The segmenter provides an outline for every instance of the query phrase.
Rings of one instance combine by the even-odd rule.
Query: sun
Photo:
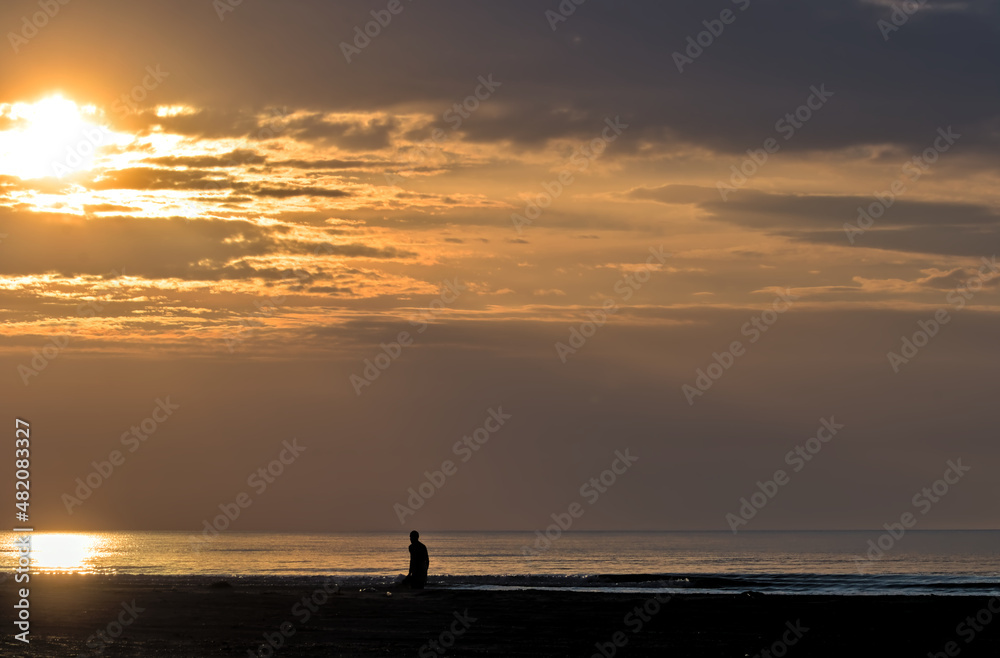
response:
[[[51,177],[60,178],[73,173],[92,168],[97,151],[111,141],[111,134],[106,126],[99,125],[100,114],[95,106],[80,106],[58,94],[31,103],[0,104],[0,173],[27,179]]]
[[[31,539],[33,570],[41,572],[88,572],[91,568],[91,562],[99,550],[101,542],[97,535],[79,533],[34,533]]]

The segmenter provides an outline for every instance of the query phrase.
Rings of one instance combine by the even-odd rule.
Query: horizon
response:
[[[727,529],[606,529],[564,530],[564,534],[581,533],[617,533],[622,534],[637,533],[720,533],[728,535],[763,533],[822,533],[885,532],[885,527],[871,528],[797,529],[760,529],[742,530],[738,533],[733,533]],[[381,534],[406,536],[409,530],[313,531],[287,530],[278,531],[260,530],[251,531],[239,530],[224,530],[219,535],[258,534],[294,534],[313,535],[336,534],[350,535]],[[153,533],[163,533],[196,535],[201,534],[187,529],[161,529],[157,530],[139,529],[113,529],[111,530],[55,530],[33,531],[35,535],[50,534]],[[545,528],[514,529],[467,530],[438,530],[434,529],[420,530],[421,536],[437,534],[518,533],[535,533]],[[1000,528],[913,528],[906,531],[915,533],[928,532],[1000,532]]]

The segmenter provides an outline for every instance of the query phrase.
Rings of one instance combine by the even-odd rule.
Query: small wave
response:
[[[884,574],[876,575],[842,574],[671,574],[626,573],[622,574],[528,574],[430,575],[428,586],[433,588],[491,590],[532,589],[618,593],[664,592],[683,593],[731,594],[752,591],[768,594],[881,595],[900,594],[1000,596],[1000,578],[962,577],[939,574],[915,575]],[[398,583],[403,575],[352,574],[348,575],[241,575],[224,573],[191,575],[145,575],[121,573],[78,576],[111,582],[145,584],[158,586],[203,585],[223,579],[248,586],[276,586],[317,587],[333,582],[345,589],[388,588]]]

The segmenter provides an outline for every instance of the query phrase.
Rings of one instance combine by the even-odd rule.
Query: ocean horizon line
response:
[[[839,533],[862,532],[883,532],[887,529],[884,527],[836,529],[773,529],[759,528],[740,530],[737,534],[727,529],[607,529],[563,530],[562,534],[638,534],[647,533],[724,534],[729,535],[779,533]],[[392,530],[222,530],[217,534],[224,535],[283,534],[321,535],[370,534],[407,534],[409,526],[405,528]],[[70,534],[114,533],[175,533],[201,535],[204,528],[195,530],[183,529],[122,529],[54,530],[32,529],[31,534],[55,533]],[[544,532],[544,528],[517,529],[463,530],[444,530],[421,528],[420,533],[449,534],[510,534]],[[1000,528],[910,528],[905,533],[960,532],[1000,532]]]

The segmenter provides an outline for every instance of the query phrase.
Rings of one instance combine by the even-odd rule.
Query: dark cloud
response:
[[[956,268],[947,272],[928,276],[918,281],[921,286],[936,290],[952,290],[962,287],[966,287],[969,281],[980,280],[972,285],[978,289],[978,284],[987,287],[1000,287],[1000,277],[994,276],[992,272],[985,268],[985,262],[982,271],[965,268]]]
[[[390,135],[398,126],[398,122],[392,119],[374,120],[367,122],[339,122],[327,121],[319,114],[288,121],[286,128],[288,134],[298,140],[323,144],[331,144],[343,149],[358,151],[385,148],[391,145]]]
[[[346,244],[314,243],[306,243],[287,241],[282,244],[289,252],[303,254],[309,253],[323,255],[368,258],[412,258],[418,255],[414,252],[391,247],[378,247],[357,243]]]
[[[897,229],[882,229],[874,228],[856,236],[854,242],[855,246],[894,251],[955,256],[981,257],[991,255],[997,251],[996,246],[1000,237],[1000,227],[996,226],[979,228],[958,226],[916,226]],[[819,231],[781,232],[794,240],[825,244],[844,245],[849,244],[846,230]]]
[[[0,231],[9,235],[4,240],[4,258],[0,260],[0,275],[38,274],[51,272],[67,276],[82,275],[105,275],[113,270],[124,271],[133,276],[203,280],[243,278],[290,278],[288,271],[262,269],[242,261],[244,257],[288,253],[317,253],[346,258],[392,259],[414,257],[415,253],[393,247],[381,248],[359,243],[325,244],[308,243],[282,239],[289,229],[286,225],[262,227],[248,220],[170,219],[112,216],[89,218],[53,214],[8,212],[0,216]]]
[[[230,138],[243,138],[254,141],[270,139],[282,133],[282,118],[285,111],[272,109],[247,110],[230,108],[224,106],[207,109],[199,109],[192,113],[185,113],[161,117],[149,112],[144,112],[116,120],[121,127],[142,134],[147,133],[155,127],[162,128],[164,132],[194,137],[211,139]],[[237,148],[236,152],[245,151]]]
[[[251,264],[244,261],[237,261],[232,263],[216,262],[201,262],[184,268],[171,276],[175,278],[210,281],[219,280],[262,279],[274,281],[296,280],[293,270],[261,267],[255,267]]]
[[[741,190],[727,193],[727,200],[723,200],[718,189],[688,185],[667,185],[657,188],[638,188],[627,193],[632,198],[674,204],[696,204],[719,219],[759,227],[803,226],[807,222],[836,225],[845,221],[855,222],[859,215],[859,208],[866,208],[879,202],[875,196],[800,195],[769,193],[756,190]],[[942,225],[991,226],[1000,223],[1000,212],[990,207],[972,204],[920,201],[898,200],[893,201],[875,221],[881,225],[901,226]]]
[[[221,156],[172,156],[153,158],[145,160],[146,163],[166,167],[216,168],[221,167],[240,167],[248,165],[261,164],[266,163],[266,157],[251,150],[238,149]]]
[[[850,232],[854,244],[873,248],[933,254],[983,256],[1000,237],[1000,213],[996,208],[973,204],[921,201],[895,200],[861,233],[844,230],[845,223],[857,227],[861,207],[869,212],[873,205],[880,206],[876,197],[773,194],[750,189],[728,193],[728,201],[723,201],[718,189],[686,185],[666,185],[658,188],[638,188],[627,193],[629,198],[673,204],[693,204],[704,210],[710,218],[811,242],[851,245]]]
[[[135,190],[207,190],[230,189],[235,193],[228,201],[250,201],[253,197],[284,198],[307,196],[312,197],[340,198],[351,196],[349,192],[339,189],[311,186],[277,185],[266,185],[250,182],[237,182],[232,176],[219,174],[205,169],[180,169],[134,168],[109,171],[85,183],[92,190],[130,189]],[[206,166],[215,167],[229,166],[220,164],[209,164]],[[197,161],[201,158],[190,158]],[[238,196],[240,194],[251,196]]]
[[[352,196],[349,192],[343,190],[304,186],[286,186],[282,187],[264,186],[253,184],[240,184],[233,185],[234,189],[242,192],[251,194],[257,197],[285,198],[301,196],[340,198]]]
[[[330,170],[360,168],[372,166],[376,165],[376,163],[358,160],[325,159],[317,160],[310,160],[293,159],[289,160],[277,161],[270,164],[274,167],[287,167],[297,169],[315,169]]]
[[[106,171],[87,183],[87,187],[94,190],[128,189],[137,190],[205,189],[209,185],[219,188],[230,188],[234,184],[231,177],[200,169],[184,170],[149,168],[133,168],[118,170]]]
[[[14,65],[9,48],[8,91],[23,94],[57,83],[85,98],[106,95],[107,104],[142,81],[145,65],[159,64],[171,74],[143,101],[144,105],[185,103],[206,109],[196,114],[142,119],[187,135],[260,137],[262,122],[255,114],[269,107],[301,108],[313,113],[288,122],[287,133],[353,150],[387,147],[396,124],[390,119],[365,125],[324,121],[324,112],[422,110],[438,117],[476,92],[478,76],[493,74],[503,85],[457,128],[471,140],[538,146],[555,137],[590,139],[606,117],[620,115],[632,124],[624,139],[632,144],[679,140],[738,154],[773,135],[775,123],[807,100],[811,86],[824,84],[836,95],[783,146],[787,149],[837,149],[856,144],[898,144],[910,150],[926,147],[937,128],[952,125],[963,135],[960,148],[995,155],[1000,95],[992,67],[1000,58],[1000,11],[995,3],[952,4],[946,9],[922,9],[886,42],[877,24],[892,8],[858,0],[830,3],[794,0],[754,0],[744,12],[730,2],[711,6],[692,0],[674,2],[586,3],[553,32],[537,2],[472,3],[452,0],[410,6],[348,65],[338,45],[370,18],[368,3],[244,3],[221,24],[208,4],[123,7],[108,0],[95,0],[46,27],[46,44]],[[736,8],[736,20],[680,74],[672,58],[724,8]],[[0,22],[17,25],[23,11],[12,4],[0,11]],[[85,40],[109,45],[100,49],[82,47]]]
[[[265,255],[278,249],[278,232],[272,226],[265,230],[251,222],[242,220],[222,221],[177,218],[157,219],[114,216],[86,219],[74,216],[36,213],[10,213],[2,218],[2,226],[9,235],[5,257],[0,262],[0,272],[8,275],[53,272],[69,276],[81,274],[102,275],[115,270],[152,278],[185,275],[194,264],[202,261],[225,262],[247,255]]]

